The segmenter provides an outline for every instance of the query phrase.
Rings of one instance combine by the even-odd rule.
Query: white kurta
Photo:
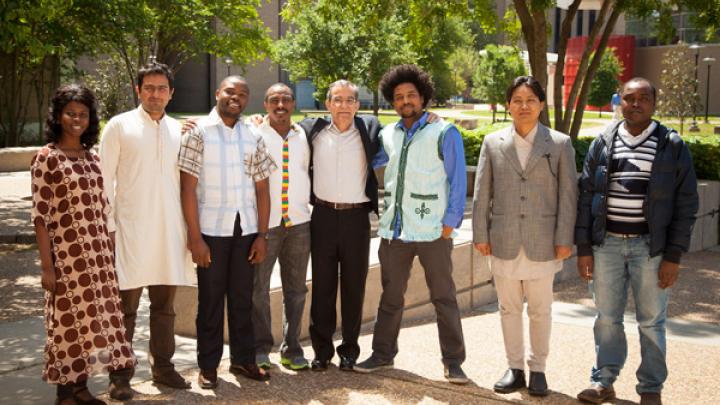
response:
[[[106,185],[106,191],[115,216],[116,228],[116,269],[120,289],[125,290],[152,285],[192,285],[195,279],[191,257],[186,245],[186,228],[180,203],[180,178],[177,164],[181,138],[181,127],[178,121],[166,115],[159,121],[153,121],[141,106],[136,109],[113,117],[103,129],[100,150],[102,170]]]

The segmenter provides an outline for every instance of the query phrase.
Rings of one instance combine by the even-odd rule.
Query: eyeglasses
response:
[[[357,99],[353,97],[350,97],[346,99],[343,99],[339,97],[333,97],[331,100],[331,104],[334,106],[339,107],[343,105],[347,105],[349,106],[355,104],[357,101]]]
[[[281,102],[284,104],[288,104],[293,102],[294,101],[293,97],[289,96],[285,95],[287,96],[272,96],[267,99],[268,104],[277,105]]]

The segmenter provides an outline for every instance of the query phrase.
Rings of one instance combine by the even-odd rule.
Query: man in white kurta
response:
[[[186,230],[180,202],[180,180],[177,163],[181,139],[181,127],[178,122],[163,112],[172,94],[172,75],[163,64],[155,64],[140,70],[138,77],[138,94],[142,102],[138,108],[114,117],[108,122],[103,131],[100,152],[107,193],[114,210],[117,227],[116,244],[116,267],[128,340],[132,342],[138,306],[143,289],[147,286],[150,300],[150,350],[153,381],[176,388],[189,388],[190,384],[176,372],[171,359],[174,353],[174,298],[177,285],[191,285],[194,278],[191,257],[186,247]],[[113,384],[122,386],[118,389],[123,391],[131,376],[115,376],[111,375],[111,395]]]

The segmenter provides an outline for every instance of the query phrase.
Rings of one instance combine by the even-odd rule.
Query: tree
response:
[[[593,77],[598,69],[610,36],[621,14],[643,18],[666,16],[679,8],[698,12],[697,22],[708,28],[708,32],[714,31],[720,24],[720,3],[701,0],[602,0],[594,25],[588,36],[588,40],[578,67],[577,76],[570,90],[568,100],[563,105],[564,66],[568,40],[582,0],[573,0],[569,6],[560,26],[560,40],[557,47],[558,59],[554,79],[555,129],[576,137],[580,128]],[[543,86],[547,85],[547,73],[548,9],[557,6],[554,0],[512,0],[522,26],[523,36],[527,46],[532,75],[538,79]],[[546,111],[541,115],[542,122],[549,126],[549,118]],[[672,24],[659,27],[664,30],[673,30]]]
[[[288,67],[292,77],[308,77],[317,82],[316,76],[326,76],[334,80],[353,71],[345,61],[353,61],[360,58],[355,49],[344,47],[335,49],[324,47],[334,44],[353,44],[352,36],[374,34],[373,38],[383,38],[386,34],[391,36],[389,40],[374,42],[382,44],[388,53],[384,60],[374,58],[377,62],[371,66],[383,67],[383,72],[401,61],[416,63],[431,74],[436,86],[436,101],[444,102],[455,90],[454,72],[447,61],[456,48],[470,45],[474,38],[467,23],[473,21],[489,32],[493,31],[495,19],[493,1],[487,0],[440,2],[432,0],[412,0],[405,2],[390,0],[360,0],[339,5],[337,1],[323,0],[288,0],[282,14],[286,21],[296,28],[295,34],[310,36],[312,31],[326,36],[331,32],[339,38],[311,38],[314,44],[324,44],[320,55],[303,53],[296,49],[295,53],[287,52],[292,45],[282,41],[276,56],[276,61]],[[342,32],[331,31],[325,26],[354,20],[354,25],[341,26]],[[298,62],[293,55],[307,55],[320,61]],[[309,10],[314,10],[316,18],[310,22],[302,20]],[[368,85],[363,79],[355,79],[373,90],[372,83]],[[299,22],[303,25],[314,24],[313,29],[302,27]],[[387,57],[398,58],[386,65]],[[293,40],[300,40],[302,36],[295,36]]]
[[[258,13],[258,8],[261,4],[261,0],[236,0],[231,2],[223,0],[111,0],[99,2],[92,0],[77,0],[78,11],[98,40],[98,52],[116,52],[124,61],[127,79],[130,86],[134,87],[137,69],[151,60],[166,63],[175,73],[189,60],[206,53],[217,56],[230,58],[234,64],[243,66],[262,58],[270,50],[270,42],[267,30]]]
[[[333,81],[343,78],[367,87],[373,94],[373,111],[377,113],[379,102],[378,84],[385,71],[397,64],[415,62],[415,56],[402,36],[402,23],[397,17],[377,18],[377,12],[373,9],[345,9],[334,1],[321,0],[309,7],[292,14],[286,13],[295,30],[275,43],[274,59],[290,72],[291,79],[311,78],[317,90],[315,97],[321,101],[328,87]]]
[[[602,107],[607,105],[613,94],[618,91],[620,83],[619,78],[624,69],[622,63],[612,51],[604,54],[601,60],[600,65],[592,81],[588,99],[588,104],[597,108],[601,117]]]
[[[496,105],[505,103],[506,90],[509,84],[517,77],[525,74],[526,69],[518,48],[507,46],[487,45],[481,55],[480,62],[475,72],[473,79],[475,86],[473,96],[493,105],[492,123],[496,123]]]
[[[694,116],[694,106],[699,105],[699,96],[695,91],[697,83],[694,77],[694,68],[692,64],[687,62],[691,57],[687,44],[681,44],[669,49],[665,54],[663,60],[663,68],[661,72],[661,84],[657,104],[657,113],[663,116],[679,118],[680,122],[680,134],[683,134],[685,118]]]
[[[75,20],[67,15],[71,7],[71,3],[63,0],[28,0],[24,1],[10,1],[0,3],[0,19],[3,27],[0,31],[0,87],[0,147],[19,145],[26,126],[33,115],[38,119],[38,136],[42,136],[43,122],[46,112],[43,107],[50,91],[57,81],[57,77],[52,74],[57,71],[58,58],[65,56],[74,55],[87,44],[88,36],[83,34]],[[34,111],[30,110],[32,104],[36,107]]]

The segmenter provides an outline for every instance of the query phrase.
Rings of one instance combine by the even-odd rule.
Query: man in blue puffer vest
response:
[[[380,219],[378,234],[382,237],[379,253],[383,291],[374,330],[372,355],[365,361],[355,365],[355,371],[366,373],[393,366],[393,360],[398,351],[397,342],[404,306],[404,296],[414,257],[418,256],[424,268],[426,281],[437,316],[438,329],[445,375],[449,382],[463,384],[469,382],[460,365],[465,359],[465,347],[452,270],[453,230],[462,223],[466,191],[466,174],[463,144],[459,131],[451,124],[442,121],[429,123],[425,109],[433,97],[434,87],[428,74],[414,65],[400,65],[387,72],[381,80],[380,87],[386,100],[391,103],[402,119],[396,124],[386,126],[380,133],[382,151],[373,163],[375,167],[386,166],[384,177],[384,211]]]

